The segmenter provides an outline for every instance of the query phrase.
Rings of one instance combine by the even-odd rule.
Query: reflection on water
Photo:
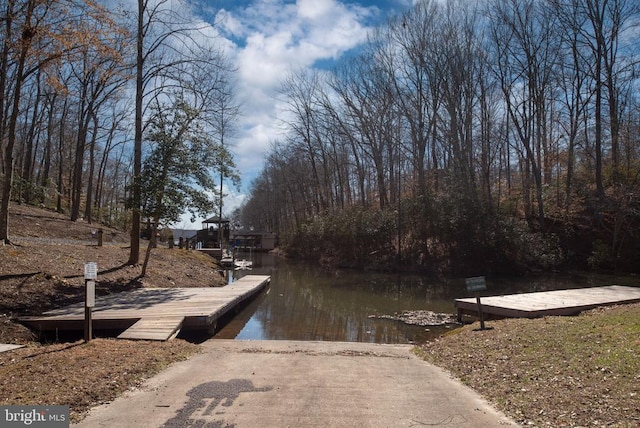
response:
[[[391,315],[408,310],[427,310],[444,313],[454,313],[453,299],[463,297],[470,297],[465,288],[464,278],[440,278],[423,275],[388,274],[342,270],[332,271],[306,264],[294,263],[266,254],[252,254],[253,269],[231,272],[235,279],[248,274],[263,274],[272,275],[269,289],[254,300],[217,333],[216,338],[233,338],[249,340],[306,340],[390,343],[407,343],[424,342],[447,332],[448,327],[427,327],[411,326],[397,321],[375,318],[376,315]],[[577,275],[556,275],[532,278],[487,278],[488,289],[486,295],[584,287],[613,284],[632,285],[640,284],[639,279],[631,278],[621,282],[619,278],[612,278]]]

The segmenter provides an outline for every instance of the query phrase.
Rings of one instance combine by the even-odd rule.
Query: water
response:
[[[330,270],[302,263],[293,263],[271,255],[259,253],[245,256],[253,261],[253,269],[232,272],[236,278],[249,274],[271,274],[271,283],[268,289],[251,302],[216,334],[216,338],[233,338],[247,340],[306,340],[388,343],[421,343],[441,335],[455,326],[420,327],[408,325],[398,321],[378,318],[378,316],[399,314],[406,310],[428,310],[440,313],[455,313],[454,298],[469,297],[463,278],[440,278],[423,275],[389,274],[342,270]],[[640,285],[640,279],[573,274],[569,275],[551,275],[510,278],[487,278],[487,295],[585,287],[616,284],[621,285]]]

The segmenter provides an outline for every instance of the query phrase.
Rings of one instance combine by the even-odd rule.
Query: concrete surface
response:
[[[203,344],[204,352],[184,362],[178,363],[148,381],[138,390],[129,392],[112,403],[95,408],[77,427],[349,427],[413,427],[417,426],[466,427],[504,427],[517,425],[488,405],[479,395],[462,385],[440,369],[423,361],[414,355],[410,345],[386,345],[355,343],[318,342],[211,340]]]
[[[4,352],[24,347],[24,345],[6,344],[0,344],[0,352]]]

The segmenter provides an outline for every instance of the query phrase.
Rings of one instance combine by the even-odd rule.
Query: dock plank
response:
[[[510,317],[535,318],[544,316],[563,315],[574,315],[586,310],[608,305],[640,302],[640,287],[612,285],[607,286],[587,288],[528,293],[483,297],[481,299],[483,313],[500,317]],[[477,315],[477,306],[475,298],[455,299],[455,305],[459,315],[466,314]]]
[[[248,275],[225,287],[179,288],[146,288],[105,296],[97,297],[92,313],[92,319],[103,326],[114,325],[120,326],[128,320],[130,327],[117,337],[125,339],[169,340],[177,335],[182,327],[209,329],[223,315],[262,290],[270,282],[270,277],[265,275]],[[45,312],[42,316],[19,318],[20,322],[37,330],[44,331],[63,328],[78,329],[84,319],[84,304],[81,303]]]
[[[164,316],[160,317],[150,317],[142,318],[133,325],[118,336],[119,339],[148,340],[166,341],[176,336],[180,330],[184,320],[184,316]]]
[[[12,350],[21,348],[25,346],[26,345],[7,344],[0,344],[0,353],[2,352],[6,352]]]

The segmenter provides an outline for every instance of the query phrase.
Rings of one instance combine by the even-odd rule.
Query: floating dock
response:
[[[497,296],[481,297],[482,312],[486,317],[503,318],[535,318],[547,316],[560,316],[575,315],[585,310],[591,309],[602,306],[640,302],[640,287],[612,285],[599,287],[527,293]],[[459,321],[465,315],[478,316],[478,311],[476,298],[455,299]]]
[[[117,337],[124,339],[157,340],[164,341],[172,339],[182,330],[206,330],[211,332],[215,329],[218,319],[258,293],[270,283],[270,276],[260,275],[247,275],[231,284],[221,287],[193,288],[145,288],[96,298],[95,305],[92,312],[93,329],[118,329],[125,330]],[[84,303],[45,312],[42,316],[18,318],[18,321],[37,331],[74,330],[82,331],[84,327]]]

